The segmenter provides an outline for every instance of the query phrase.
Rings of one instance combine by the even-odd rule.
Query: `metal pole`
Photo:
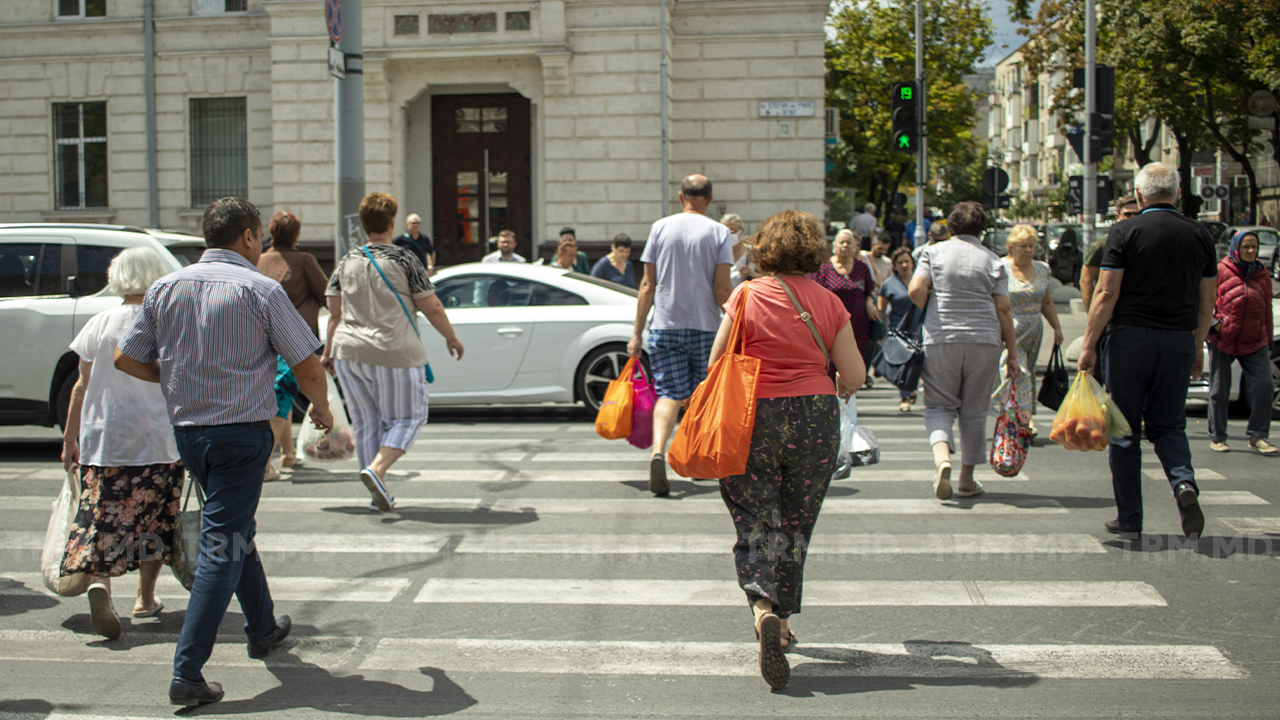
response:
[[[913,241],[914,246],[919,247],[926,242],[927,228],[924,227],[924,192],[927,179],[927,154],[926,91],[924,71],[923,20],[923,0],[916,0],[915,9],[915,73],[919,91],[918,121],[919,125],[918,135],[919,143],[916,178],[916,224]]]
[[[146,148],[147,156],[148,217],[149,227],[160,228],[159,209],[156,87],[154,31],[154,0],[144,0],[144,79]]]
[[[1096,19],[1095,0],[1086,0],[1085,9],[1085,93],[1086,117],[1085,136],[1082,143],[1084,168],[1082,196],[1084,238],[1084,247],[1089,248],[1094,240],[1097,209],[1096,205],[1097,191],[1097,169],[1096,160],[1093,156],[1092,144],[1094,133],[1099,130],[1093,126],[1094,116],[1097,110],[1096,55]]]
[[[667,0],[660,0],[660,101],[661,129],[661,179],[662,187],[661,194],[662,208],[661,215],[665,216],[669,213],[670,203],[669,130],[668,87],[667,26]]]
[[[483,158],[484,170],[483,183],[483,211],[484,241],[485,250],[487,253],[489,238],[491,237],[490,222],[490,187],[489,150],[485,148]]]
[[[346,55],[346,78],[335,80],[335,176],[337,188],[337,209],[335,243],[335,259],[340,258],[351,248],[360,243],[359,222],[350,220],[358,215],[358,207],[365,194],[363,104],[361,0],[342,0],[342,33],[336,47]]]

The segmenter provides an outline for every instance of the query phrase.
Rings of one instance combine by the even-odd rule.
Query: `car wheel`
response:
[[[66,427],[69,404],[75,384],[79,376],[77,372],[70,372],[63,380],[59,388],[55,410],[55,415],[59,428],[65,430]]]
[[[576,374],[575,395],[593,415],[598,412],[609,382],[617,378],[619,373],[629,358],[625,345],[619,343],[604,345],[593,349],[580,364]],[[646,373],[650,373],[647,355],[642,352],[641,360]]]

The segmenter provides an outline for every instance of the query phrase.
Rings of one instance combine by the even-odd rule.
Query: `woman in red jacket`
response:
[[[1256,234],[1242,230],[1233,237],[1228,255],[1219,264],[1214,328],[1209,335],[1210,398],[1208,420],[1211,449],[1217,452],[1227,452],[1227,409],[1231,378],[1231,364],[1233,360],[1240,362],[1243,379],[1248,384],[1252,409],[1247,427],[1250,447],[1261,454],[1274,455],[1278,449],[1268,442],[1273,386],[1270,363],[1273,328],[1271,280],[1264,265],[1257,260],[1259,240]]]

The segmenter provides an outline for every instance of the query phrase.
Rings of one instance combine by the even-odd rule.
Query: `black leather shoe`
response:
[[[1205,521],[1204,515],[1198,503],[1198,491],[1190,482],[1181,482],[1174,488],[1175,496],[1181,518],[1181,525],[1184,535],[1188,537],[1194,535],[1198,537],[1202,534]]]
[[[287,638],[291,630],[291,618],[287,615],[283,615],[278,618],[274,631],[266,637],[248,643],[248,654],[250,658],[259,659],[266,657],[275,645]]]
[[[1139,534],[1143,531],[1140,525],[1133,525],[1122,523],[1117,520],[1113,520],[1104,522],[1104,527],[1107,532],[1115,534]]]
[[[201,681],[195,682],[176,677],[171,682],[169,693],[170,703],[174,705],[191,707],[220,701],[224,695],[223,687],[218,683]]]

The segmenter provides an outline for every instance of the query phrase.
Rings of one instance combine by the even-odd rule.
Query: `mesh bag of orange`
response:
[[[1069,450],[1091,451],[1107,449],[1111,438],[1127,436],[1131,431],[1128,423],[1105,391],[1089,373],[1079,372],[1055,417],[1049,438]]]

